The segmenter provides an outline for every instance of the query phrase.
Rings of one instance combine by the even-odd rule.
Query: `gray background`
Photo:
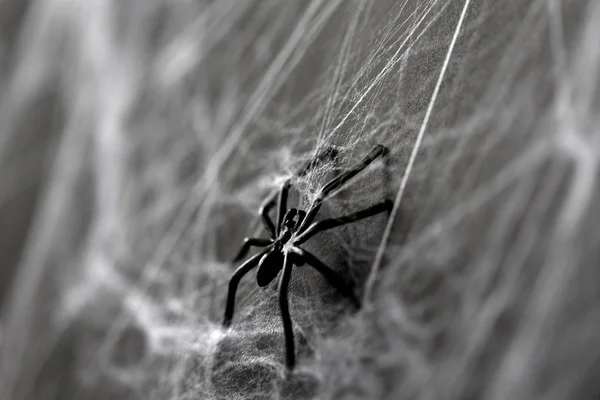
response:
[[[3,0],[0,7],[0,399],[259,399],[268,398],[377,399],[590,399],[598,397],[600,237],[598,227],[600,140],[599,123],[600,3],[582,0],[312,1],[125,1]],[[295,201],[304,207],[335,169],[356,162],[378,142],[391,148],[390,184],[377,164],[324,206],[322,216],[343,215],[391,195],[396,205],[389,224],[382,216],[316,237],[306,246],[354,282],[364,307],[357,313],[311,269],[296,267],[290,289],[299,366],[288,380],[283,371],[283,340],[274,285],[258,291],[251,273],[241,286],[233,327],[225,332],[220,326],[227,282],[234,266],[229,262],[244,236],[263,234],[255,212],[264,197],[325,145],[339,148],[340,158],[296,182]]]

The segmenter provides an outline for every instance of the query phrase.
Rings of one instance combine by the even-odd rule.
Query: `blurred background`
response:
[[[0,5],[0,399],[597,399],[600,395],[600,183],[600,3],[593,0],[333,0],[329,1],[221,0],[1,0]],[[284,344],[275,285],[259,290],[251,273],[240,286],[234,323],[228,331],[221,327],[227,284],[235,266],[230,262],[245,236],[265,236],[256,212],[262,200],[323,148],[336,148],[340,156],[294,182],[292,204],[306,208],[325,181],[362,158],[377,143],[390,148],[390,166],[375,163],[323,207],[321,218],[348,214],[388,197],[396,202],[389,220],[383,215],[314,237],[306,246],[352,283],[364,306],[357,312],[313,270],[295,267],[289,292],[299,364],[291,377],[284,374]]]

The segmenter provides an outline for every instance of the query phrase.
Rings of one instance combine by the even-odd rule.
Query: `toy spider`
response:
[[[322,274],[329,283],[354,302],[360,308],[359,300],[354,295],[351,287],[335,272],[314,255],[299,246],[320,232],[370,217],[385,211],[390,211],[393,205],[392,200],[387,200],[360,211],[345,216],[313,222],[324,200],[334,191],[342,186],[380,156],[386,164],[389,151],[384,145],[376,145],[364,159],[353,167],[340,174],[325,185],[308,211],[294,208],[287,209],[288,192],[292,185],[291,178],[285,182],[279,192],[277,226],[272,221],[268,213],[276,203],[277,192],[267,198],[258,211],[271,239],[255,238],[246,238],[234,261],[239,261],[247,254],[251,246],[266,247],[263,251],[251,257],[234,272],[230,280],[223,324],[226,327],[230,326],[234,311],[235,298],[238,285],[243,276],[258,265],[256,278],[259,287],[268,286],[283,269],[278,286],[280,308],[286,344],[286,365],[289,371],[295,367],[295,350],[293,330],[288,307],[288,286],[294,264],[300,266],[308,264]],[[334,149],[328,149],[318,155],[299,170],[296,175],[302,177],[328,159],[333,159],[338,155]]]

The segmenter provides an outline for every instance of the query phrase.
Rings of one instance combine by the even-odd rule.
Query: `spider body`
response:
[[[370,217],[385,211],[389,212],[394,204],[389,199],[349,215],[313,222],[324,200],[380,156],[387,165],[388,149],[382,145],[376,145],[366,157],[358,164],[335,177],[324,186],[308,211],[294,208],[287,209],[287,198],[291,183],[291,178],[286,181],[279,192],[279,196],[275,193],[265,200],[259,211],[264,225],[270,235],[270,239],[258,238],[246,238],[234,261],[236,262],[244,258],[252,246],[265,248],[264,250],[248,259],[235,271],[230,279],[226,307],[223,322],[224,327],[230,326],[233,315],[237,288],[242,277],[257,266],[256,281],[259,287],[266,287],[280,274],[278,286],[280,308],[286,342],[286,365],[289,371],[295,367],[295,346],[291,319],[289,313],[287,290],[293,266],[309,265],[322,274],[328,282],[360,307],[360,303],[355,296],[351,287],[338,274],[309,252],[299,246],[320,232]],[[337,152],[332,149],[326,149],[297,172],[297,176],[303,176],[327,160],[337,157]],[[275,206],[278,199],[277,225],[273,223],[268,212]]]
[[[283,227],[277,239],[273,240],[266,254],[262,256],[258,263],[258,268],[256,271],[256,282],[260,288],[266,286],[275,279],[283,267],[283,263],[285,258],[285,247],[288,243],[292,242],[292,238],[296,230],[301,222],[301,218],[295,218],[299,217],[297,209],[291,208],[287,213],[284,219]],[[303,210],[301,215],[305,215]]]
[[[298,210],[292,207],[286,214],[283,221],[283,227],[277,239],[273,240],[268,252],[264,254],[258,263],[256,278],[259,287],[263,287],[269,285],[277,276],[283,267],[286,252],[285,247],[288,243],[293,245],[293,238],[304,218],[306,214],[303,210]],[[296,263],[294,265],[300,265]]]

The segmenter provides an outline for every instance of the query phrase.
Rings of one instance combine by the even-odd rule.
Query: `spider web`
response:
[[[278,2],[274,1],[131,1],[123,2],[54,0],[21,2],[10,0],[0,6],[3,32],[0,38],[0,230],[3,272],[0,288],[0,397],[9,399],[132,398],[150,399],[243,398],[588,398],[597,393],[598,335],[598,204],[600,50],[597,45],[600,6],[591,0],[522,1],[410,0]],[[360,160],[379,142],[392,150],[388,171],[377,161],[324,204],[318,218],[345,215],[390,197],[396,201],[390,219],[379,216],[313,237],[305,247],[350,281],[364,304],[358,313],[310,267],[295,267],[289,288],[299,366],[288,380],[283,370],[284,343],[275,284],[259,291],[250,272],[239,287],[233,326],[227,331],[220,326],[233,255],[245,236],[266,236],[256,212],[263,199],[290,177],[295,179],[290,205],[307,208],[325,182]],[[303,177],[294,178],[295,170],[329,146],[340,154]]]

